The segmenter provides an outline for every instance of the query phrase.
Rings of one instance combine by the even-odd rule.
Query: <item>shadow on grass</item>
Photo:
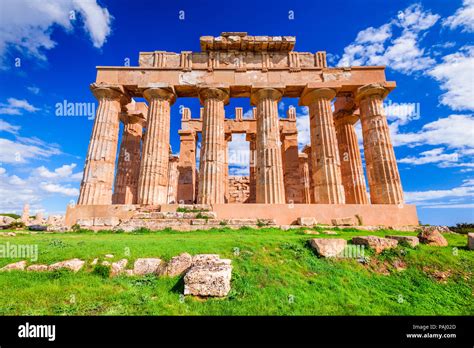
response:
[[[184,292],[184,276],[180,276],[176,284],[172,287],[171,291],[174,293],[183,294]]]

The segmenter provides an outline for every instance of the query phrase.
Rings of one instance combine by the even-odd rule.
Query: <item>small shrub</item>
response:
[[[260,227],[268,226],[268,222],[262,221],[264,220],[257,219],[257,226]]]
[[[96,264],[93,269],[92,273],[99,276],[103,278],[109,278],[110,276],[110,268],[107,266],[99,264]]]
[[[80,225],[76,223],[77,224],[74,224],[71,228],[72,231],[76,232],[80,230],[81,230],[81,226]]]
[[[59,248],[64,248],[68,246],[68,244],[63,241],[59,239],[54,239],[49,242],[48,246]]]
[[[472,223],[457,223],[456,226],[453,226],[449,227],[450,230],[457,233],[464,234],[470,233],[474,232],[474,224]]]
[[[227,226],[228,225],[227,221],[223,220],[222,219],[219,223],[220,226]]]
[[[138,234],[150,233],[151,231],[150,229],[143,227],[139,227],[141,228],[137,228],[133,230],[133,233]]]
[[[9,226],[10,229],[24,229],[26,227],[24,223],[21,221],[16,221],[12,222]]]

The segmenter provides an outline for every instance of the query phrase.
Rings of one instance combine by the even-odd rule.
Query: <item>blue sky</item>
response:
[[[76,200],[93,120],[86,116],[67,117],[55,115],[56,104],[65,102],[95,103],[88,85],[95,81],[95,66],[106,65],[138,65],[138,52],[143,51],[163,50],[177,52],[184,50],[199,51],[199,37],[203,35],[218,35],[224,31],[245,31],[252,35],[296,35],[296,50],[306,52],[327,51],[329,65],[387,65],[387,79],[397,81],[397,87],[386,100],[387,112],[407,203],[416,203],[422,223],[445,224],[474,221],[473,204],[474,104],[473,92],[474,70],[474,0],[432,1],[359,1],[356,7],[353,1],[248,1],[213,2],[209,1],[182,1],[2,0],[0,8],[0,212],[20,212],[24,203],[29,202],[32,210],[43,210],[48,213],[62,213],[69,201]],[[171,143],[174,152],[179,153],[178,130],[180,126],[179,105],[190,107],[195,117],[199,112],[197,99],[179,99],[172,108]],[[235,136],[231,145],[231,174],[245,174],[248,143]],[[307,109],[297,107],[300,147],[309,141]],[[234,99],[226,109],[226,116],[233,117],[235,106],[242,106],[246,113],[250,108],[248,99]],[[284,99],[280,105],[282,116],[291,105],[297,106],[297,99]]]

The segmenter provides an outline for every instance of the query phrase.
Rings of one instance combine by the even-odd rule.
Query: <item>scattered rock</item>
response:
[[[468,233],[468,241],[467,248],[470,250],[474,250],[474,233]]]
[[[326,234],[327,235],[338,235],[338,233],[334,231],[323,231],[322,233]]]
[[[127,267],[128,261],[127,259],[121,259],[120,261],[112,263],[111,266],[111,270],[110,274],[112,277],[115,276],[119,275],[124,272],[126,265]]]
[[[303,226],[313,226],[317,224],[317,222],[316,218],[310,217],[298,217],[297,222],[298,225]]]
[[[418,237],[421,243],[426,244],[432,246],[448,246],[448,242],[447,241],[437,229],[422,229],[418,235]]]
[[[106,266],[111,266],[111,263],[108,261],[105,260],[101,262],[101,265]]]
[[[95,266],[98,262],[98,258],[95,258],[90,264],[90,265]]]
[[[126,270],[125,271],[125,275],[130,276],[134,276],[134,271],[129,269],[128,269]]]
[[[162,260],[158,258],[138,258],[134,263],[133,274],[136,275],[156,274],[160,273],[160,267],[162,264]]]
[[[417,237],[411,236],[403,236],[391,235],[387,235],[386,238],[398,240],[396,241],[400,242],[404,242],[408,243],[411,247],[415,247],[419,244],[419,240]]]
[[[36,265],[31,265],[26,268],[27,271],[40,272],[48,271],[48,267],[47,265],[35,264]]]
[[[172,258],[171,259],[166,266],[164,272],[165,275],[172,277],[180,275],[187,271],[192,265],[193,259],[193,258],[190,254],[186,253],[183,253],[179,255]]]
[[[8,216],[0,216],[0,229],[6,229],[15,221],[17,221],[13,218]]]
[[[313,249],[321,256],[326,257],[336,257],[342,253],[347,244],[346,240],[338,238],[316,238],[310,240],[310,244]]]
[[[12,237],[16,236],[16,233],[14,232],[8,232],[7,234],[8,236],[12,236]]]
[[[304,232],[305,234],[314,235],[319,235],[320,233],[318,231],[306,230]]]
[[[349,226],[358,225],[353,217],[345,217],[343,218],[336,218],[331,220],[332,224],[332,225],[339,226]]]
[[[26,261],[20,261],[18,262],[9,264],[0,269],[0,271],[4,271],[19,270],[24,270],[26,266]]]
[[[406,270],[407,266],[405,262],[404,261],[400,259],[395,259],[397,260],[393,261],[393,267],[398,271],[402,271]]]
[[[231,272],[232,272],[231,260],[225,259],[220,259],[219,255],[211,254],[200,254],[194,256],[192,259],[193,264],[184,277],[185,288],[184,289],[184,295],[225,297],[229,293],[230,289]]]
[[[106,253],[105,258],[114,258],[114,255],[112,254],[107,254]]]
[[[55,263],[49,266],[48,269],[49,271],[60,269],[68,269],[74,272],[78,272],[83,266],[85,263],[85,261],[75,258],[76,259],[67,260]]]
[[[394,239],[385,238],[374,236],[361,236],[352,238],[352,243],[358,245],[363,245],[374,249],[377,254],[381,253],[383,250],[388,249],[394,248],[398,245],[398,241]]]

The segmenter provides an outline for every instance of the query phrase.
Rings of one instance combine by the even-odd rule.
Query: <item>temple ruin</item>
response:
[[[144,212],[174,212],[178,207],[198,204],[215,213],[218,219],[273,219],[279,225],[296,223],[300,217],[310,217],[321,223],[330,224],[338,219],[353,219],[355,224],[394,226],[418,224],[415,206],[404,204],[402,187],[382,101],[397,84],[386,80],[384,66],[328,67],[324,50],[314,53],[294,51],[295,36],[251,36],[246,33],[232,32],[215,37],[205,36],[200,38],[201,52],[139,52],[139,66],[98,66],[96,82],[90,86],[99,103],[91,137],[77,205],[68,207],[66,220],[70,224],[81,222],[86,226],[104,227],[117,226]],[[250,146],[249,177],[229,177],[228,144],[233,134],[244,134]],[[299,104],[309,107],[311,144],[299,153],[298,146],[295,108],[290,108],[285,116],[279,115],[278,102],[283,98],[298,98]],[[179,156],[170,155],[170,109],[178,98],[199,98],[202,107],[198,111],[182,107]],[[244,117],[242,108],[235,108],[235,118],[226,118],[224,108],[230,98],[250,98],[253,112],[251,117]],[[354,125],[359,119],[361,123],[368,188],[366,183],[359,145]],[[196,158],[197,140],[200,133],[201,140],[200,158]],[[119,145],[120,121],[124,125]],[[145,98],[146,102],[137,102],[133,98]]]

